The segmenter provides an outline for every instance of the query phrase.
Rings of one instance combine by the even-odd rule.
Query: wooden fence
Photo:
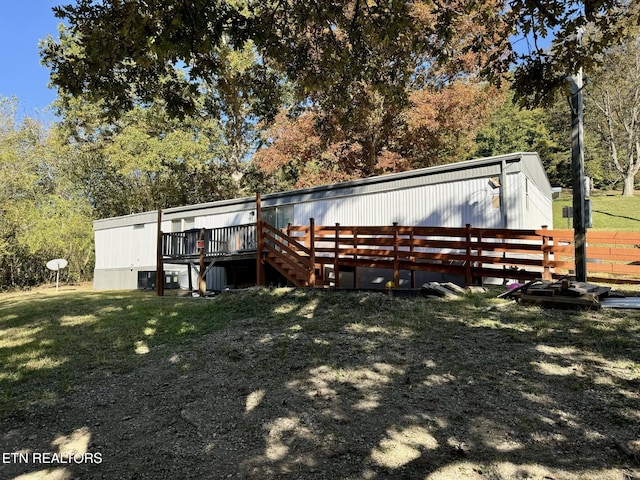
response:
[[[640,232],[625,232],[587,231],[587,269],[590,278],[607,281],[614,281],[619,280],[640,282]],[[574,269],[574,257],[573,230],[552,230],[554,243],[551,249],[555,256],[554,268],[559,272],[566,272]]]
[[[344,226],[338,224],[331,226],[288,226],[286,235],[307,248],[308,253],[301,252],[313,258],[313,272],[318,271],[323,279],[326,266],[334,270],[334,286],[339,287],[340,268],[351,267],[383,268],[392,270],[394,285],[400,285],[400,270],[411,271],[411,286],[415,287],[415,271],[433,271],[463,276],[467,285],[480,283],[484,277],[525,280],[535,278],[550,279],[571,273],[575,269],[574,258],[573,231],[542,228],[537,230],[518,230],[475,228],[468,225],[464,228],[391,226]],[[590,232],[586,234],[589,280],[634,282],[640,278],[640,233]]]

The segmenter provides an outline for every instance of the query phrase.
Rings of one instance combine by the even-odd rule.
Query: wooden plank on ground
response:
[[[579,297],[557,296],[550,297],[537,295],[531,295],[523,292],[520,296],[521,304],[527,304],[544,306],[556,308],[574,308],[579,307],[591,309],[600,309],[600,304],[598,300],[591,297],[583,296]]]
[[[447,282],[442,284],[443,287],[453,291],[454,292],[460,294],[465,294],[466,292],[463,288],[451,282]]]
[[[435,296],[448,298],[449,297],[456,297],[459,295],[450,289],[443,286],[436,282],[427,282],[422,285],[422,293],[430,295],[435,295]]]
[[[547,296],[552,296],[556,295],[554,289],[547,287],[549,286],[542,285],[541,286],[537,286],[531,287],[526,290],[526,293],[530,295]]]

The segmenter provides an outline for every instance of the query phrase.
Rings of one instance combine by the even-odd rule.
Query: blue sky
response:
[[[42,112],[56,98],[56,91],[48,88],[49,70],[40,64],[38,42],[49,34],[57,38],[57,27],[59,20],[55,18],[51,9],[53,6],[71,3],[64,0],[0,0],[0,60],[3,66],[0,72],[0,97],[18,97],[20,110],[23,115],[34,116]]]

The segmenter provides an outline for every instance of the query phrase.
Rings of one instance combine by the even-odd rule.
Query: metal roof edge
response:
[[[401,172],[363,178],[325,185],[268,194],[262,196],[263,199],[274,198],[299,194],[305,194],[320,191],[337,189],[356,186],[361,186],[379,183],[383,183],[439,173],[466,169],[501,163],[502,160],[514,162],[521,161],[525,155],[539,155],[535,152],[518,152],[489,157],[485,157],[447,164],[428,167]]]
[[[274,193],[262,196],[263,203],[267,202],[266,208],[273,205],[268,205],[269,200],[286,199],[291,203],[295,203],[318,200],[328,196],[333,199],[367,193],[390,191],[400,188],[411,188],[430,184],[427,180],[423,184],[411,183],[412,179],[422,178],[427,179],[432,177],[445,175],[460,171],[469,171],[494,166],[499,167],[492,175],[497,174],[503,161],[509,164],[505,173],[509,174],[524,171],[520,164],[524,157],[535,156],[539,160],[538,154],[534,152],[517,152],[490,157],[486,157],[464,161],[384,175],[364,178],[332,184]],[[463,180],[462,178],[456,177],[438,181],[450,181]],[[486,172],[479,175],[484,176]],[[508,168],[513,166],[517,168]]]
[[[154,223],[157,221],[157,210],[152,211],[142,212],[127,215],[94,220],[93,225],[94,231],[123,226],[127,226],[139,224]]]
[[[255,196],[251,197],[241,197],[232,199],[228,199],[196,204],[168,208],[163,210],[163,214],[168,215],[176,213],[181,213],[187,211],[194,211],[206,209],[237,205],[245,203],[255,203]]]

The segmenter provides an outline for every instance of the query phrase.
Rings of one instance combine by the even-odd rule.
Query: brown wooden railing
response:
[[[298,286],[313,286],[315,283],[315,273],[312,250],[306,247],[288,235],[265,222],[261,222],[263,226],[262,231],[262,251],[267,261],[282,274]]]
[[[573,232],[569,230],[550,230],[546,228],[535,230],[516,230],[473,228],[469,225],[463,228],[392,226],[336,226],[289,226],[287,232],[291,239],[295,239],[309,250],[305,255],[314,257],[313,263],[322,273],[326,265],[334,269],[335,286],[339,287],[339,272],[341,267],[364,267],[392,269],[394,284],[399,286],[400,270],[412,271],[412,284],[415,271],[433,271],[463,276],[467,284],[479,283],[484,277],[526,280],[540,277],[549,279],[570,273],[575,267],[573,256]],[[640,277],[640,233],[591,232],[587,234],[588,271],[592,280],[613,281],[634,281]]]
[[[590,278],[606,281],[640,281],[640,232],[625,232],[587,231],[587,269]],[[573,230],[554,230],[552,236],[553,243],[551,250],[555,255],[554,269],[559,273],[565,273],[575,268],[574,259]]]
[[[315,285],[325,278],[325,269],[332,268],[334,286],[340,287],[340,269],[364,267],[392,270],[394,285],[400,285],[400,271],[411,271],[411,286],[415,287],[415,271],[432,271],[461,276],[468,285],[481,282],[483,278],[527,279],[538,278],[550,279],[571,273],[575,269],[574,258],[573,231],[541,229],[533,230],[516,230],[475,228],[469,225],[461,228],[434,227],[390,226],[315,226],[312,218],[309,226],[290,226],[283,232],[262,221],[261,236],[253,224],[162,234],[162,256],[173,258],[197,257],[200,253],[198,242],[204,237],[204,255],[211,257],[257,251],[259,268],[262,260],[266,260],[296,285]],[[590,280],[640,282],[640,233],[625,233],[589,231],[587,235],[587,269]],[[257,239],[261,238],[261,249]]]
[[[209,229],[204,229],[204,255],[209,256],[219,256],[256,250],[257,244],[256,223]],[[163,233],[162,254],[165,257],[177,258],[197,256],[201,253],[198,244],[201,234],[201,229],[193,229],[182,232],[170,233]]]

